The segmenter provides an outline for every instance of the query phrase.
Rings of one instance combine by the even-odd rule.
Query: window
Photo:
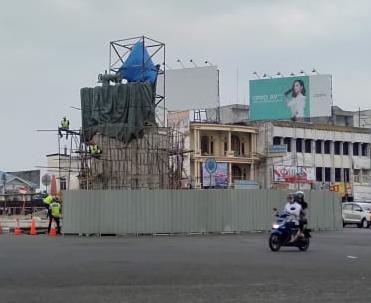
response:
[[[317,140],[315,143],[316,152],[317,154],[321,154],[322,152],[322,140]]]
[[[322,167],[316,167],[316,181],[320,181],[320,182],[324,181],[322,179]]]
[[[66,179],[62,177],[60,179],[60,190],[66,190],[67,186],[66,185]]]
[[[242,142],[241,145],[241,151],[242,155],[245,155],[245,143]]]
[[[240,148],[241,146],[239,137],[235,135],[232,135],[231,139],[232,149],[234,151],[234,155],[237,156],[241,155],[240,154]]]
[[[344,178],[344,182],[350,182],[350,169],[348,168],[344,168],[343,170]]]
[[[368,145],[367,143],[363,143],[361,146],[362,157],[363,156],[367,156],[368,152]]]
[[[335,141],[334,144],[334,154],[336,155],[340,155],[340,146],[341,142],[337,141]]]
[[[331,182],[331,168],[329,167],[325,167],[325,182]]]
[[[343,210],[351,211],[352,209],[352,205],[351,204],[347,204],[343,206]]]
[[[291,152],[291,138],[284,138],[284,144],[288,145],[287,146],[287,152]]]
[[[360,143],[356,142],[354,143],[353,144],[353,155],[355,156],[359,156],[359,144]]]
[[[206,136],[202,136],[201,139],[201,154],[208,154],[209,152],[209,138]]]
[[[296,152],[302,152],[302,140],[301,138],[297,138],[296,141]]]
[[[349,155],[349,143],[347,142],[343,142],[343,155]]]
[[[312,141],[311,139],[306,139],[305,142],[305,153],[311,153],[312,151],[311,145]]]
[[[212,140],[210,143],[210,154],[213,155],[214,153],[214,143]]]
[[[362,211],[361,207],[357,205],[353,204],[353,211]]]
[[[228,147],[228,143],[226,142],[224,142],[224,149],[225,155],[227,153]]]
[[[354,175],[354,182],[359,183],[360,181],[360,170],[358,169],[354,169],[353,173]]]
[[[273,145],[280,145],[281,143],[281,137],[273,137]]]
[[[330,154],[330,141],[328,140],[327,139],[324,143],[324,153],[326,154]]]
[[[341,182],[341,168],[335,168],[335,182]]]

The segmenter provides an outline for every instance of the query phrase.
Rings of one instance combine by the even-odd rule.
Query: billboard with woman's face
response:
[[[306,76],[252,80],[250,82],[250,120],[265,120],[296,119],[331,115],[332,98],[331,89],[331,75],[316,75],[314,76]]]

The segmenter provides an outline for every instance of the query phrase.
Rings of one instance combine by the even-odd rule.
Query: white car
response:
[[[342,204],[342,211],[343,227],[348,224],[356,224],[360,228],[367,228],[371,226],[371,203],[361,202],[347,202]]]

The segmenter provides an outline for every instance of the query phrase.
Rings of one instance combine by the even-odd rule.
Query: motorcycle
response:
[[[302,235],[298,236],[295,240],[291,242],[292,236],[297,234],[299,228],[294,222],[294,217],[286,213],[282,213],[276,212],[276,220],[273,224],[271,234],[269,238],[269,246],[272,251],[278,251],[282,246],[293,247],[297,247],[300,251],[305,251],[309,248],[311,235],[311,230],[304,226]]]

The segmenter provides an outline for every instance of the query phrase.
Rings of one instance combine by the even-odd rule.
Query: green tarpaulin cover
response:
[[[120,140],[125,142],[129,142],[133,139],[142,137],[144,126],[149,124],[152,125],[156,124],[155,117],[154,95],[153,88],[149,83],[138,83],[117,84],[113,86],[89,88],[82,88],[80,92],[81,97],[82,119],[82,124],[84,140],[87,142],[98,132],[106,136]]]

